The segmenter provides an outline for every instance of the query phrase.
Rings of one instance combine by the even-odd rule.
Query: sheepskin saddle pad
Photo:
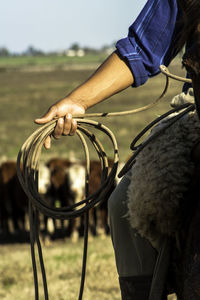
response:
[[[148,144],[138,155],[135,163],[132,168],[130,177],[131,181],[127,191],[128,195],[128,216],[131,226],[136,229],[139,234],[150,241],[154,247],[158,247],[164,236],[172,237],[176,235],[180,221],[180,210],[181,203],[184,199],[184,195],[188,190],[191,180],[194,174],[194,164],[191,159],[191,151],[194,146],[200,139],[200,122],[196,112],[190,112],[184,116],[163,132],[155,139]],[[168,117],[160,122],[158,125],[153,128],[149,136],[153,134],[168,122],[171,117]]]

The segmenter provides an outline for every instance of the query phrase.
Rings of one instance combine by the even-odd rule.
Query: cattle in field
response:
[[[71,165],[70,161],[66,159],[52,158],[46,164],[47,169],[48,167],[49,173],[49,185],[46,193],[43,198],[47,201],[50,206],[55,207],[64,207],[73,205],[75,201],[75,197],[70,185],[68,170]],[[62,220],[59,222],[53,219],[53,223],[54,227],[53,229],[55,237],[59,235],[60,237],[64,237],[70,235],[71,233],[74,221],[69,219],[67,228],[66,228],[64,220]],[[48,232],[47,225],[49,218],[45,216],[44,217],[45,234],[49,233]],[[57,224],[60,223],[60,226]]]
[[[66,169],[70,167],[72,163],[71,161],[67,159],[57,158],[51,158],[46,164],[46,165],[49,169],[51,171],[56,169],[54,168],[59,168]]]
[[[0,228],[2,232],[7,234],[11,233],[11,229],[9,225],[10,221],[12,222],[12,227],[13,227],[12,231],[16,232],[21,231],[25,231],[25,217],[27,212],[28,206],[28,200],[19,182],[17,175],[17,165],[15,161],[7,161],[2,163],[0,167]]]
[[[40,162],[39,171],[39,178],[38,189],[40,196],[52,206],[69,206],[79,202],[85,198],[85,166],[83,162],[72,162],[66,159],[54,158],[49,160],[46,164]],[[18,180],[17,173],[17,165],[15,161],[6,161],[1,164],[0,169],[0,232],[7,234],[14,232],[24,231],[28,229],[25,223],[25,218],[28,212],[28,199],[23,190]],[[109,233],[107,205],[107,198],[104,202],[90,210],[89,215],[89,229],[92,234],[96,235],[99,228],[106,233]],[[60,236],[72,236],[72,240],[83,234],[83,215],[82,217],[66,221],[64,227],[64,221],[60,221],[61,225],[59,227],[63,232]],[[100,185],[101,170],[99,161],[91,160],[90,173],[89,194],[94,194]],[[45,235],[47,233],[47,223],[48,217],[41,217],[40,228],[44,228]],[[59,231],[58,228],[59,222],[54,220],[53,219],[54,231]]]
[[[60,206],[68,206],[79,202],[85,198],[85,178],[86,174],[85,170],[85,166],[83,162],[74,161],[72,162],[66,159],[54,158],[49,160],[46,164],[50,171],[50,185],[46,197],[52,206],[54,206],[59,203]],[[89,229],[92,234],[95,235],[97,234],[97,227],[100,228],[107,234],[109,233],[108,216],[107,205],[107,201],[110,191],[106,196],[105,201],[100,204],[89,211]],[[101,169],[99,161],[91,160],[90,165],[90,174],[89,191],[89,195],[93,194],[99,188],[101,181]],[[68,225],[66,233],[74,239],[77,239],[77,235],[82,236],[83,232],[84,222],[82,217],[71,220],[68,221]],[[62,223],[63,228],[64,230],[64,223]],[[110,189],[113,190],[114,186]]]
[[[107,202],[110,195],[116,185],[116,181],[115,181],[105,197],[104,201],[98,205],[90,209],[89,214],[89,229],[92,235],[96,235],[100,232],[107,234],[109,234],[110,230],[108,223],[108,213]],[[68,170],[69,177],[70,181],[70,186],[72,190],[75,194],[75,202],[77,203],[85,198],[85,179],[86,173],[84,163],[73,163]],[[90,160],[89,187],[89,195],[93,194],[97,191],[101,184],[101,168],[100,161],[96,160]],[[84,225],[83,217],[81,217],[80,225],[79,230],[80,235],[84,234],[83,233],[83,229]],[[109,167],[111,167],[114,161],[109,160]],[[77,223],[73,230],[77,231]]]
[[[0,169],[0,232],[6,235],[17,233],[20,240],[23,233],[27,232],[29,228],[26,221],[26,217],[28,213],[28,199],[21,186],[18,179],[17,172],[17,163],[14,161],[6,161],[1,164]],[[39,181],[38,190],[41,196],[45,195],[49,186],[50,174],[49,169],[43,164],[41,164],[39,170]]]
[[[109,197],[116,185],[117,181],[115,181],[105,196],[105,199],[98,205],[97,205],[89,211],[89,230],[93,235],[97,235],[100,231],[108,235],[110,231],[108,223],[108,213],[107,202]],[[83,161],[82,163],[72,165],[69,169],[70,185],[76,196],[76,202],[78,202],[85,198],[85,175],[86,177],[85,169]],[[97,191],[101,185],[101,168],[100,161],[96,160],[90,160],[89,186],[89,190],[88,194],[91,195]],[[81,222],[80,232],[83,233],[83,216]],[[111,167],[114,161],[109,160],[109,167]]]
[[[49,185],[47,192],[44,197],[49,204],[53,207],[57,206],[62,207],[70,206],[83,199],[84,189],[83,185],[84,185],[85,168],[81,164],[73,162],[67,159],[57,158],[51,158],[46,164],[50,174],[50,178]],[[77,219],[69,219],[66,227],[63,219],[59,222],[53,219],[54,228],[53,229],[55,238],[57,236],[63,237],[67,236],[71,236],[78,231],[78,226],[80,226],[80,221],[77,222]],[[50,218],[44,217],[45,229],[45,233],[48,233],[47,226],[47,222]],[[60,223],[60,226],[57,225]]]
[[[52,158],[45,164],[49,168],[50,174],[50,185],[47,192],[46,198],[52,207],[58,205],[62,207],[65,206],[70,206],[83,200],[85,196],[85,167],[81,162],[73,161],[72,162],[66,159],[56,158]],[[76,219],[72,219],[68,220],[67,229],[64,225],[64,221],[61,221],[61,225],[62,231],[61,236],[70,236],[74,242],[76,239],[83,234],[83,217],[77,217]],[[58,223],[54,219],[54,231],[58,233],[58,229],[56,225]],[[47,218],[45,218],[45,232],[47,232]]]
[[[72,163],[70,167],[68,169],[68,176],[70,184],[70,188],[74,195],[75,199],[74,203],[78,203],[84,199],[85,197],[85,178],[86,174],[85,167],[83,163],[78,161],[73,163]],[[83,236],[84,228],[84,218],[85,217],[81,216],[71,221],[70,226],[71,224],[70,230],[72,241],[76,241],[79,236]],[[77,209],[81,207],[79,205],[79,207]],[[90,228],[91,230],[91,226],[89,226]]]
[[[95,226],[97,229],[97,234],[99,230],[100,231],[106,234],[109,234],[110,230],[108,222],[108,207],[107,205],[108,199],[110,195],[116,186],[117,182],[117,180],[115,180],[113,184],[110,188],[102,202],[95,207],[93,214],[94,214],[95,222]],[[89,194],[94,194],[100,186],[101,184],[101,166],[99,161],[95,160],[91,160],[90,167],[90,173],[89,190]],[[109,169],[113,166],[113,161],[109,159],[108,161]]]
[[[39,171],[38,186],[38,190],[40,194],[41,196],[42,194],[42,196],[46,194],[50,185],[50,171],[48,167],[43,163],[41,163],[39,167]]]

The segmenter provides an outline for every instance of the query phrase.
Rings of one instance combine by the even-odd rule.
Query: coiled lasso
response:
[[[144,111],[156,105],[166,93],[169,85],[169,77],[173,78],[180,81],[191,82],[191,80],[172,75],[165,66],[160,66],[161,72],[166,75],[166,82],[164,90],[160,97],[152,103],[141,108],[121,112],[101,113],[95,113],[73,116],[77,122],[77,134],[80,140],[84,150],[86,163],[85,198],[80,202],[70,206],[58,208],[49,206],[41,197],[38,191],[38,178],[39,164],[42,148],[45,140],[54,130],[57,120],[53,120],[37,129],[24,143],[19,152],[17,162],[17,171],[19,180],[23,188],[29,199],[30,242],[31,246],[32,263],[34,276],[35,292],[35,299],[39,300],[39,295],[37,269],[35,247],[36,243],[38,252],[43,281],[44,292],[45,300],[49,300],[46,277],[41,247],[38,230],[38,213],[41,212],[47,216],[57,219],[72,219],[84,215],[85,219],[84,246],[83,255],[82,272],[80,288],[78,299],[81,300],[83,295],[85,277],[88,239],[88,215],[89,209],[102,202],[107,194],[115,179],[118,163],[118,148],[116,139],[111,130],[102,124],[85,118],[94,117],[100,117],[121,116]],[[101,184],[97,191],[93,194],[89,196],[88,186],[89,182],[89,175],[90,163],[89,152],[85,137],[89,139],[97,153],[102,167]],[[108,175],[108,159],[102,144],[94,134],[90,130],[90,128],[95,128],[106,134],[111,141],[113,148],[113,165],[111,170]],[[121,175],[127,171],[127,166],[122,170]],[[186,113],[190,110],[186,108],[182,113]],[[130,168],[131,163],[128,163],[128,168]],[[194,109],[193,105],[190,109]],[[184,109],[185,107],[180,108]]]

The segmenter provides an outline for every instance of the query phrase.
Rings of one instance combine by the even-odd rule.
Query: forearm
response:
[[[77,104],[78,103],[86,109],[96,104],[125,89],[133,84],[134,80],[133,76],[129,68],[125,62],[120,58],[116,52],[113,52],[106,60],[95,72],[90,78],[70,93],[67,97],[68,97]]]
[[[132,85],[134,81],[132,73],[129,68],[123,60],[119,57],[117,53],[113,53],[97,70],[90,78],[74,90],[68,95],[62,99],[53,104],[43,116],[43,117],[35,120],[35,122],[39,124],[43,124],[48,122],[57,116],[58,120],[56,126],[53,132],[53,136],[58,139],[62,134],[66,135],[70,134],[71,135],[75,134],[77,126],[76,120],[73,119],[73,115],[84,114],[86,109],[98,103]],[[45,142],[45,147],[48,149],[51,143],[50,137],[48,137]]]

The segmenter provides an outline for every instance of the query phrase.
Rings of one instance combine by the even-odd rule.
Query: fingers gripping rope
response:
[[[113,183],[116,175],[118,163],[118,146],[114,134],[107,127],[100,123],[82,118],[89,117],[100,117],[119,116],[131,114],[144,111],[151,108],[159,102],[165,95],[167,91],[169,83],[169,77],[183,81],[183,78],[178,77],[169,73],[168,69],[164,66],[161,66],[161,71],[166,75],[166,83],[162,95],[152,103],[139,109],[130,110],[121,112],[101,113],[89,114],[73,116],[76,120],[78,125],[77,134],[79,137],[84,150],[86,163],[85,199],[76,204],[66,207],[57,208],[49,206],[40,196],[38,192],[38,178],[39,164],[42,148],[45,140],[53,131],[57,121],[53,120],[36,130],[24,143],[18,155],[17,164],[17,169],[19,180],[23,188],[29,199],[30,242],[31,246],[32,261],[34,277],[35,291],[35,299],[38,300],[39,296],[37,270],[35,254],[35,243],[37,247],[42,275],[45,300],[49,299],[44,265],[38,230],[38,212],[40,211],[45,215],[57,219],[72,219],[84,215],[85,221],[84,244],[81,282],[78,299],[81,300],[83,293],[85,277],[88,239],[88,213],[89,209],[102,202]],[[101,185],[95,193],[89,196],[88,193],[89,173],[90,165],[89,151],[84,135],[88,138],[94,147],[98,155],[102,168]],[[111,141],[113,146],[113,152],[114,162],[110,172],[108,175],[108,160],[102,144],[100,142],[88,128],[95,128],[105,133]],[[133,163],[134,158],[128,163],[128,168]],[[22,162],[23,169],[19,168]],[[141,146],[138,151],[142,148]]]

